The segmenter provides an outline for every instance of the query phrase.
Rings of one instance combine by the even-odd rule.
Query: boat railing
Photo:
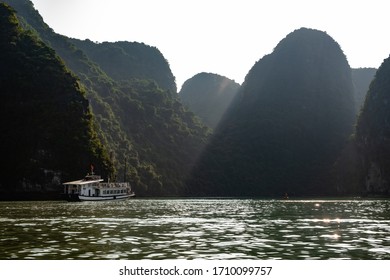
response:
[[[104,188],[117,188],[119,187],[126,188],[131,186],[126,182],[116,183],[118,182],[112,182],[108,183],[100,183],[100,186]]]

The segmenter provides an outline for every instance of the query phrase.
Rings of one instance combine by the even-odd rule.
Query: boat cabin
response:
[[[64,183],[64,193],[67,200],[72,201],[89,200],[87,201],[98,200],[104,200],[121,199],[136,196],[131,190],[130,184],[126,182],[122,183],[103,183],[103,179],[99,176],[95,175],[87,175],[84,179],[75,181],[68,182]]]

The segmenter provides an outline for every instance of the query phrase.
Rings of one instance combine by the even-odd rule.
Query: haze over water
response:
[[[390,259],[390,200],[269,200],[247,199],[137,199],[123,201],[70,203],[57,201],[35,202],[0,202],[0,259]]]

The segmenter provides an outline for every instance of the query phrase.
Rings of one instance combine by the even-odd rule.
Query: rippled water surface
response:
[[[53,201],[45,202],[0,202],[0,259],[247,259],[390,259],[390,200],[286,200],[226,199],[135,199],[123,201],[73,203]]]

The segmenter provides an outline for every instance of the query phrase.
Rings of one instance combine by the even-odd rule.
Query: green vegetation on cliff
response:
[[[95,43],[89,40],[84,40],[70,39],[70,42],[85,53],[92,61],[96,62],[105,73],[117,81],[132,79],[141,79],[154,80],[162,89],[170,91],[175,94],[177,93],[175,78],[170,70],[168,62],[157,48],[146,45],[142,43],[132,42],[117,42],[113,43],[107,42],[99,43]]]
[[[59,183],[55,180],[74,178],[81,176],[88,171],[88,166],[93,162],[106,176],[114,171],[108,158],[107,153],[98,139],[93,123],[93,119],[84,90],[75,76],[70,73],[53,49],[48,47],[31,33],[22,29],[13,9],[4,3],[0,3],[0,99],[0,131],[2,173],[1,192],[19,192],[30,187],[32,191],[38,191],[33,186],[40,185],[39,189],[45,191]]]
[[[185,179],[198,155],[205,144],[209,133],[208,128],[201,124],[194,114],[185,109],[178,99],[175,82],[167,61],[157,49],[143,44],[123,42],[97,44],[90,41],[80,41],[56,34],[44,22],[29,0],[5,0],[16,9],[24,27],[36,34],[62,58],[67,66],[79,77],[91,106],[99,138],[108,148],[110,156],[117,170],[116,179],[121,180],[125,171],[138,195],[178,195],[183,194]]]

